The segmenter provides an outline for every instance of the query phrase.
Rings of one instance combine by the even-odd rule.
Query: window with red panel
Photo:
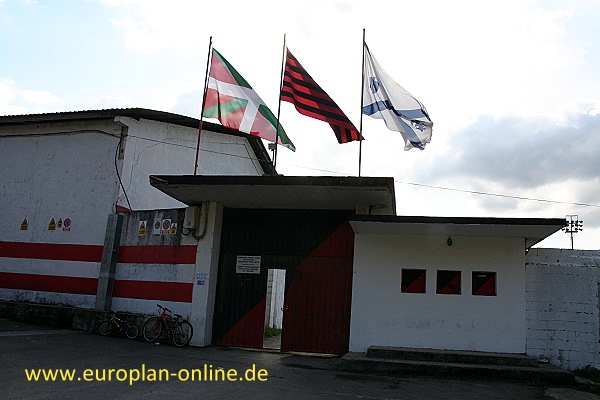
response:
[[[426,269],[402,269],[401,282],[401,293],[426,293]]]
[[[474,271],[472,274],[472,295],[483,296],[496,296],[496,272],[483,272]]]
[[[461,295],[461,271],[439,270],[437,272],[436,293],[440,294]]]

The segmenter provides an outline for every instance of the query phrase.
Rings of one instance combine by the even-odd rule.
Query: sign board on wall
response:
[[[196,272],[196,285],[203,286],[207,285],[206,284],[207,278],[208,273],[202,273],[198,272],[197,274]]]
[[[162,229],[161,234],[164,235],[168,235],[170,234],[171,226],[171,219],[163,219],[162,222]]]
[[[139,222],[138,231],[138,236],[145,236],[147,232],[147,227],[146,229],[147,224],[147,220],[142,220]]]
[[[238,255],[236,261],[236,273],[241,274],[260,274],[261,260],[261,256],[248,256]]]
[[[154,236],[161,235],[162,221],[160,220],[154,220],[152,233]]]

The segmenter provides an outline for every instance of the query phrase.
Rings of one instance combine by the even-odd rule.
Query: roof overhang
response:
[[[565,219],[527,218],[488,218],[466,217],[434,217],[412,216],[370,216],[356,215],[350,218],[350,223],[355,233],[361,234],[418,235],[460,236],[483,237],[511,237],[524,238],[526,247],[528,249],[559,230],[566,225]]]
[[[235,208],[280,209],[305,209],[356,210],[358,206],[369,207],[370,213],[395,215],[395,195],[393,178],[371,177],[329,177],[319,176],[315,177],[295,176],[222,176],[206,175],[164,176],[150,176],[150,184],[154,187],[179,201],[191,206],[198,205],[204,201],[215,201],[226,207]]]

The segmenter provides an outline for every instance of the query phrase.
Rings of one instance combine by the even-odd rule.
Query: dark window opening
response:
[[[479,296],[496,296],[496,272],[481,272],[474,271],[472,274],[472,294]]]
[[[402,269],[401,284],[401,293],[426,293],[426,270],[422,269]]]
[[[436,294],[461,294],[461,271],[455,271],[437,270],[437,277]]]

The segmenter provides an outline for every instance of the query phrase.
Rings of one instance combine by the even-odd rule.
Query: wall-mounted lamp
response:
[[[451,237],[449,236],[447,240],[447,244],[448,246],[452,246],[453,242]]]

